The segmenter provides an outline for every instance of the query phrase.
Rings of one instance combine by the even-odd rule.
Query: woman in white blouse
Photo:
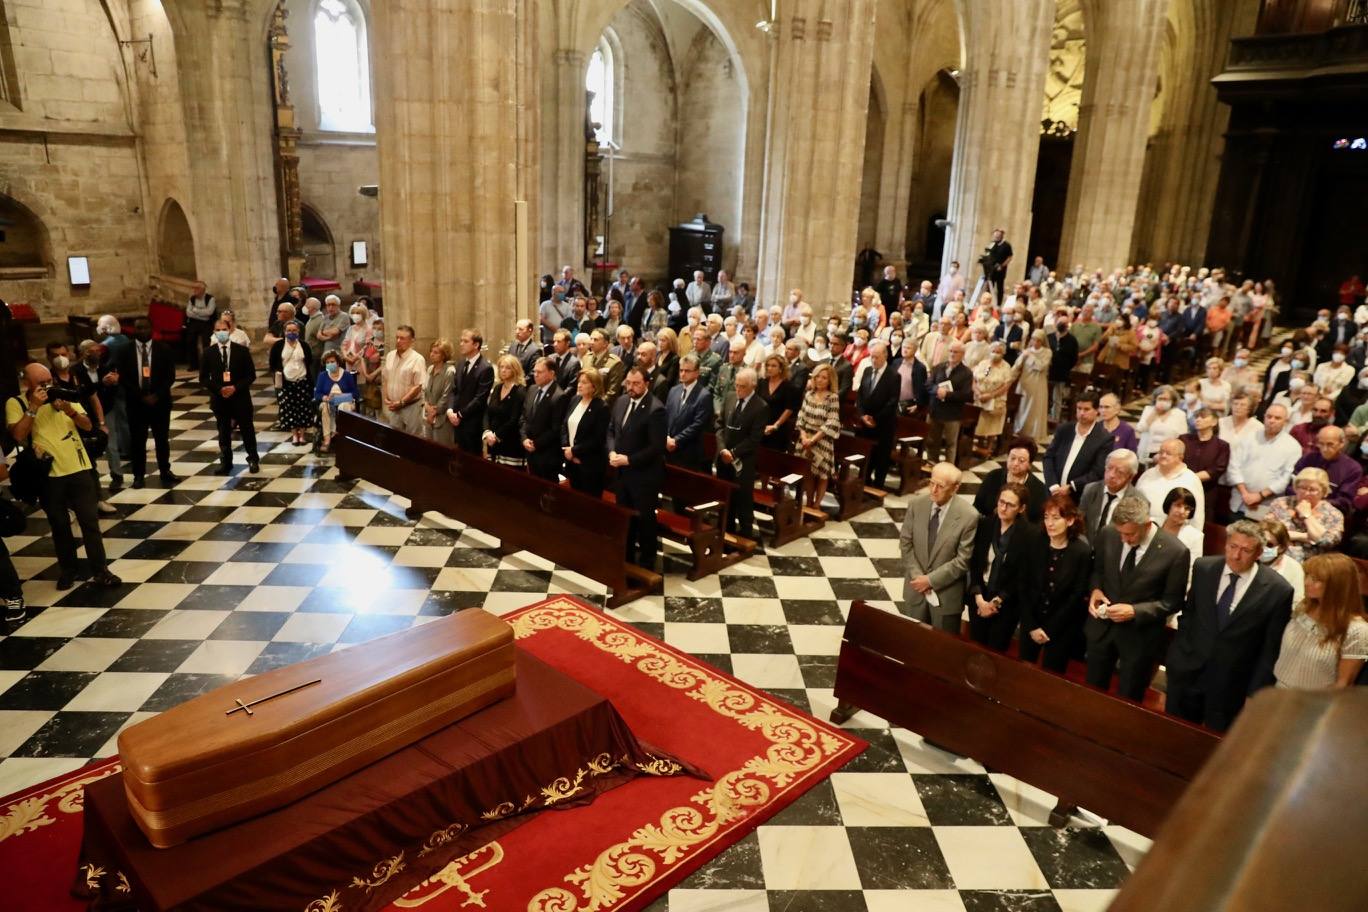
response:
[[[1206,363],[1207,376],[1200,381],[1199,386],[1202,405],[1224,416],[1229,410],[1229,401],[1233,391],[1230,383],[1222,378],[1225,367],[1224,361],[1220,358],[1212,357]]]
[[[1274,674],[1279,687],[1302,689],[1342,689],[1353,685],[1368,658],[1368,619],[1364,615],[1358,571],[1351,558],[1338,552],[1312,556],[1303,566],[1305,577],[1305,597],[1296,607],[1284,631]]]
[[[1283,577],[1293,587],[1293,606],[1299,604],[1304,596],[1304,572],[1302,566],[1287,551],[1292,543],[1286,526],[1278,520],[1266,517],[1259,521],[1263,536],[1264,548],[1259,560]]]
[[[1313,375],[1313,381],[1319,389],[1322,396],[1333,399],[1339,395],[1340,391],[1354,381],[1355,371],[1353,365],[1346,362],[1348,347],[1344,344],[1336,344],[1333,349],[1330,360],[1317,366]]]
[[[1239,391],[1230,398],[1230,414],[1220,419],[1218,423],[1218,436],[1228,444],[1233,452],[1239,444],[1262,432],[1263,428],[1262,422],[1252,416],[1252,399],[1246,391]]]
[[[1144,462],[1150,462],[1161,445],[1168,440],[1177,438],[1188,432],[1188,424],[1186,414],[1175,407],[1178,399],[1177,391],[1171,386],[1166,384],[1155,389],[1151,405],[1146,406],[1135,426],[1136,431],[1140,434],[1139,455]]]

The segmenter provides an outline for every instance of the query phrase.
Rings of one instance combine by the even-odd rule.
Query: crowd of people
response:
[[[656,514],[667,463],[736,482],[728,529],[752,537],[757,454],[763,447],[794,453],[809,462],[808,506],[819,509],[837,472],[836,443],[847,432],[871,439],[867,483],[886,485],[899,415],[923,420],[930,484],[912,500],[903,525],[907,612],[956,631],[967,608],[972,637],[1058,670],[1071,658],[1085,657],[1090,681],[1139,699],[1160,659],[1166,619],[1183,618],[1168,658],[1171,709],[1223,728],[1251,686],[1340,686],[1354,679],[1368,654],[1368,624],[1363,619],[1355,565],[1340,550],[1368,556],[1368,535],[1357,522],[1367,504],[1368,306],[1350,299],[1282,338],[1267,369],[1254,371],[1250,356],[1272,338],[1279,303],[1272,282],[1233,282],[1220,270],[1141,266],[1057,275],[1037,260],[1022,283],[998,287],[1011,247],[995,235],[986,278],[970,291],[956,263],[936,282],[903,283],[892,266],[847,305],[814,307],[796,287],[781,306],[762,307],[746,284],[698,273],[653,290],[624,270],[600,298],[567,268],[544,279],[536,319],[517,320],[507,344],[495,350],[474,327],[417,351],[413,327],[397,325],[388,351],[384,320],[363,296],[344,309],[337,294],[319,300],[281,279],[275,285],[264,342],[280,430],[296,445],[329,451],[340,411],[360,410],[396,427],[597,496],[611,484],[618,503],[634,512],[625,560],[654,568],[659,554]],[[92,431],[103,432],[112,491],[127,468],[142,486],[150,430],[163,483],[173,483],[166,442],[175,354],[140,326],[133,340],[108,316],[74,363],[61,346],[25,370],[25,394],[6,403],[10,435],[48,454],[86,444],[53,463],[49,478],[81,477],[44,489],[65,587],[87,574],[111,582],[97,545],[101,482],[90,458]],[[217,421],[221,474],[232,472],[234,433],[240,435],[249,472],[259,471],[251,393],[258,371],[247,336],[199,285],[186,307],[186,359],[197,367]],[[969,436],[1002,459],[971,501],[959,496],[961,440]],[[1212,684],[1208,638],[1230,637],[1226,627],[1248,637],[1214,652],[1238,681]],[[1137,421],[1126,421],[1119,393],[1151,391]],[[82,526],[88,561],[76,562],[66,504]],[[1206,552],[1211,528],[1224,532],[1224,557]],[[81,394],[49,402],[50,391],[69,383]],[[713,459],[703,448],[708,431],[718,436]]]

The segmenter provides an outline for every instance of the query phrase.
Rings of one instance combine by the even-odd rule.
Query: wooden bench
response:
[[[667,464],[665,483],[661,492],[663,500],[672,504],[669,508],[663,503],[657,510],[658,527],[661,536],[684,545],[690,549],[692,565],[687,577],[691,580],[697,580],[750,557],[757,548],[756,542],[725,534],[731,495],[736,486],[711,475],[706,475]],[[604,499],[615,504],[612,491],[605,491]]]
[[[870,459],[874,444],[873,440],[844,432],[837,440],[835,447],[838,471],[834,486],[838,507],[837,520],[845,521],[881,505],[887,492],[867,485]]]
[[[801,457],[779,450],[759,446],[756,451],[756,487],[753,494],[753,503],[760,513],[769,517],[771,525],[771,544],[776,547],[809,535],[826,523],[825,512],[805,508],[806,497],[813,483],[809,464]],[[716,459],[717,439],[715,433],[706,433],[704,437],[704,450],[710,460]],[[737,538],[740,543],[749,540]]]
[[[610,587],[609,609],[662,589],[662,576],[624,562],[631,512],[601,499],[474,456],[456,448],[404,433],[371,419],[348,412],[338,412],[338,433],[333,443],[340,478],[363,478],[410,500],[409,517],[416,517],[431,509],[498,538],[504,553],[525,550]]]
[[[924,445],[929,432],[929,423],[917,413],[898,415],[895,433],[895,445],[892,460],[899,474],[899,487],[897,492],[900,496],[912,493],[920,487],[924,480]]]
[[[971,641],[856,600],[845,626],[834,689],[839,704],[831,716],[839,725],[859,709],[867,710],[949,749],[1051,793],[1060,800],[1051,822],[1060,826],[1066,818],[1061,809],[1078,805],[1151,838],[1168,812],[1220,741],[1215,733],[987,649]]]

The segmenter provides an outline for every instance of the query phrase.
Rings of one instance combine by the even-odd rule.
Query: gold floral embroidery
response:
[[[466,824],[458,822],[450,825],[431,834],[425,842],[422,849],[419,853],[420,858],[451,842],[468,829]]]
[[[117,872],[117,881],[115,885],[115,892],[120,893],[127,894],[131,893],[131,887],[124,873],[122,872]]]
[[[97,892],[100,888],[100,878],[104,876],[105,872],[103,868],[93,864],[87,864],[82,866],[85,876],[85,884],[87,889]]]
[[[337,892],[334,891],[326,896],[313,901],[305,908],[304,912],[342,912],[343,907]]]
[[[485,897],[490,893],[488,889],[477,892],[471,888],[469,881],[485,871],[500,864],[504,858],[504,850],[499,842],[493,841],[452,862],[428,879],[394,901],[393,905],[400,908],[414,908],[424,905],[453,888],[459,890],[465,897],[460,907],[470,906],[486,907]],[[477,866],[471,867],[472,862],[486,853],[490,856]],[[441,885],[430,891],[426,889],[435,885]]]
[[[406,868],[403,858],[405,853],[401,852],[397,855],[378,863],[373,869],[369,880],[354,876],[351,886],[359,888],[364,888],[369,892],[384,884],[397,874]]]
[[[66,814],[77,814],[83,811],[85,786],[119,772],[121,768],[119,764],[113,764],[94,773],[63,783],[53,792],[24,799],[9,806],[0,820],[0,843],[12,837],[24,834],[52,824],[56,821],[48,813],[48,807],[55,799],[58,812]]]
[[[661,867],[668,867],[722,833],[725,828],[814,771],[853,743],[813,722],[680,658],[598,613],[565,599],[519,614],[512,622],[517,640],[551,628],[566,631],[668,687],[679,690],[741,726],[762,735],[769,745],[762,755],[753,757],[692,797],[692,805],[670,808],[656,821],[639,827],[628,839],[602,851],[591,863],[581,866],[564,877],[570,888],[555,886],[541,891],[528,904],[528,912],[599,912],[613,908],[632,889],[655,880]],[[659,759],[638,767],[670,763]]]
[[[491,809],[485,811],[480,815],[482,820],[491,821],[496,821],[508,816],[516,810],[515,805],[511,802],[503,802]]]
[[[582,768],[576,774],[573,781],[568,777],[561,777],[542,789],[541,792],[545,806],[550,806],[570,798],[582,791],[582,784],[588,772],[587,769]]]

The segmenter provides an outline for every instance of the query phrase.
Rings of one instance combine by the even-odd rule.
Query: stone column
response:
[[[900,119],[890,121],[886,128],[886,137],[875,245],[884,255],[886,261],[897,266],[901,274],[906,269],[907,225],[913,175],[915,171],[919,140],[920,102],[919,91],[908,85],[904,91],[912,96],[903,102]]]
[[[549,82],[553,102],[542,106],[544,136],[543,201],[546,208],[542,215],[540,262],[536,264],[537,274],[548,272],[558,276],[561,266],[571,265],[582,281],[588,283],[585,260],[584,215],[585,129],[585,77],[588,58],[582,51],[570,49],[557,49],[547,57],[551,62]]]
[[[1169,68],[1165,72],[1164,109],[1159,130],[1151,140],[1145,164],[1146,195],[1142,198],[1132,247],[1135,261],[1173,260],[1194,266],[1203,264],[1211,224],[1229,109],[1220,102],[1211,80],[1223,70],[1232,36],[1253,34],[1260,4],[1255,0],[1189,0],[1171,5],[1174,39]]]
[[[537,178],[537,61],[535,51],[536,0],[387,0],[374,6],[372,32],[376,70],[381,236],[386,258],[385,299],[388,331],[410,323],[421,340],[441,336],[454,340],[466,326],[482,330],[491,345],[510,336],[514,319],[531,313],[535,281],[529,230],[536,223],[532,200]]]
[[[1086,68],[1077,134],[1074,144],[1058,266],[1066,269],[1079,262],[1089,269],[1110,271],[1129,261],[1150,119],[1149,112],[1156,84],[1160,42],[1165,28],[1168,0],[1137,0],[1124,6],[1108,0],[1082,0],[1086,36]]]
[[[769,305],[785,300],[790,287],[801,287],[819,315],[850,300],[858,224],[876,4],[873,0],[847,0],[832,20],[833,9],[819,0],[787,0],[781,4],[771,37],[771,71],[757,294]]]
[[[999,0],[956,0],[965,45],[964,64],[960,78],[961,91],[949,196],[948,223],[941,271],[953,260],[959,261],[970,285],[982,274],[977,262],[995,227],[1002,227],[1016,252],[1008,273],[1013,279],[1024,274],[1032,217],[1031,207],[1039,145],[1040,124],[1054,15],[1054,4],[1032,0],[1004,3]]]
[[[212,3],[172,3],[166,7],[175,35],[187,134],[191,195],[197,229],[196,258],[200,274],[219,298],[230,302],[244,327],[264,326],[268,316],[271,283],[281,272],[266,40],[262,23],[251,21],[248,11],[257,7],[246,0],[216,0]]]

